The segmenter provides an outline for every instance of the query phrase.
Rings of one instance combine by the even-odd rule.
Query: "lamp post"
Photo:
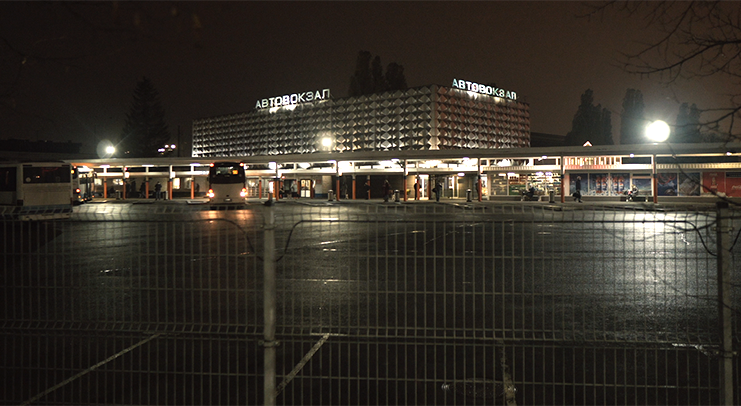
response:
[[[656,120],[648,125],[646,128],[646,136],[651,140],[658,143],[666,142],[668,139],[671,133],[669,125],[665,122],[661,120]],[[658,181],[656,165],[656,154],[653,154],[651,158],[652,166],[652,185],[653,203],[658,203]]]

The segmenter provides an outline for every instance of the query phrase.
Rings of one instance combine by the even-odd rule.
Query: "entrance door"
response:
[[[415,183],[417,179],[417,176],[419,177],[420,191],[420,196],[419,198],[420,200],[429,198],[428,193],[429,175],[423,174],[419,174],[421,175],[416,175],[415,178]],[[413,187],[412,185],[412,189],[413,191]]]
[[[300,182],[300,197],[304,197],[311,198],[312,190],[312,180],[310,179],[301,179]]]

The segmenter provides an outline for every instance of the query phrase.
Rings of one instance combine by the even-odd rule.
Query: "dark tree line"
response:
[[[350,80],[349,96],[357,96],[396,90],[407,90],[407,85],[403,66],[391,61],[387,66],[384,74],[380,56],[372,57],[371,53],[367,51],[360,51],[357,58],[355,71]]]
[[[565,145],[583,145],[588,141],[593,145],[613,145],[612,135],[611,112],[606,108],[602,108],[600,104],[594,105],[593,90],[587,89],[581,97],[581,102],[573,119],[572,124],[572,129],[567,135],[565,141]]]
[[[570,146],[582,146],[588,141],[593,145],[610,145],[614,143],[612,135],[611,112],[606,108],[602,108],[600,104],[594,105],[594,98],[592,89],[587,89],[581,97],[581,102],[572,122],[572,130],[567,134],[564,143]],[[637,89],[627,89],[622,104],[622,109],[620,113],[620,144],[637,144],[653,142],[646,138],[645,130],[650,121],[644,115],[645,105],[641,91]],[[702,125],[700,118],[701,110],[694,104],[682,103],[679,107],[675,122],[668,122],[672,130],[668,143],[701,143],[715,140],[712,135],[701,131]]]
[[[656,27],[662,31],[662,36],[633,52],[625,51],[623,61],[623,69],[628,72],[650,77],[657,77],[670,86],[682,80],[703,80],[709,78],[724,80],[728,85],[725,93],[728,98],[725,105],[702,109],[689,107],[680,107],[676,131],[680,140],[691,139],[734,141],[741,141],[741,133],[737,130],[736,119],[741,118],[741,32],[741,9],[738,2],[718,1],[605,1],[586,5],[588,17],[602,17],[610,13],[644,21],[647,27]]]
[[[153,157],[158,155],[158,149],[170,140],[170,135],[165,118],[165,112],[161,104],[159,95],[150,80],[145,77],[137,83],[134,91],[133,100],[130,107],[117,149],[116,155],[120,157]]]

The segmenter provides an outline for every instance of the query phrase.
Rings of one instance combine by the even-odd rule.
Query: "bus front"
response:
[[[245,170],[243,163],[223,162],[211,163],[209,171],[208,182],[209,188],[207,194],[210,204],[219,205],[240,204],[244,204],[247,195]]]

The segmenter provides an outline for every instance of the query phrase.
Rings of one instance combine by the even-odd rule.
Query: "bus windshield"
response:
[[[215,184],[221,184],[244,183],[245,179],[245,174],[243,166],[237,163],[214,163],[209,172],[209,182]]]

